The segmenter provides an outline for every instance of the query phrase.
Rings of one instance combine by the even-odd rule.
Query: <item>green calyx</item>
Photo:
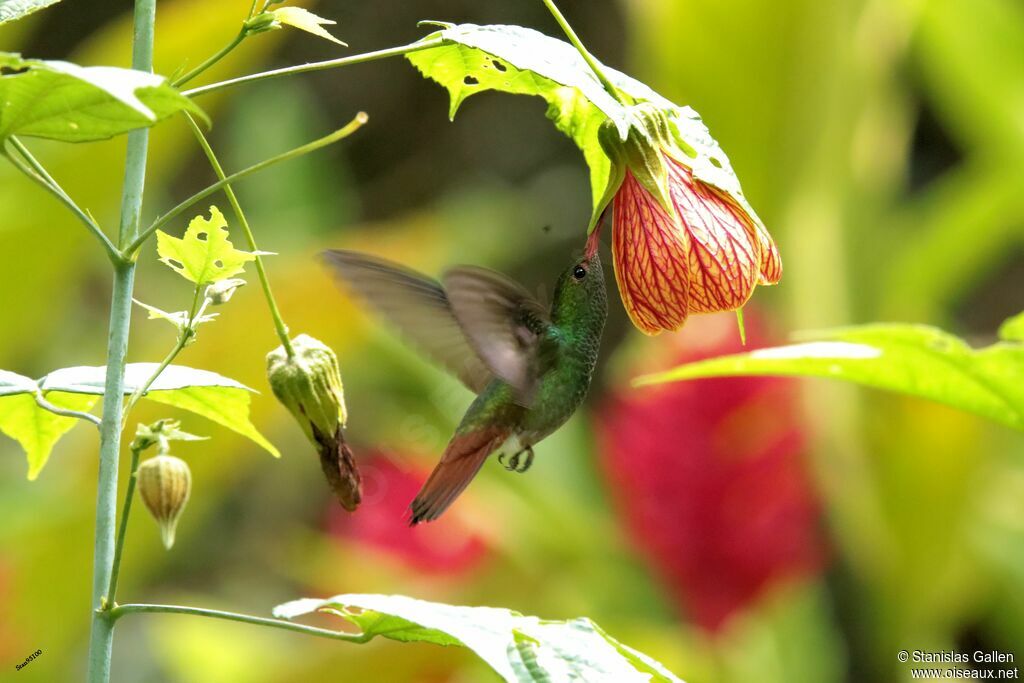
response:
[[[140,496],[159,526],[163,543],[166,549],[170,549],[174,543],[177,522],[187,503],[191,493],[192,481],[189,467],[183,460],[168,454],[162,454],[144,461],[137,470],[137,484]]]
[[[267,355],[268,379],[273,393],[298,421],[308,439],[315,445],[319,445],[316,433],[320,435],[334,435],[340,426],[344,426],[347,416],[338,360],[333,351],[323,343],[307,335],[300,335],[292,340],[293,356],[289,356],[286,349],[282,345]]]
[[[632,106],[630,112],[632,120],[627,137],[623,139],[613,121],[607,120],[602,124],[598,134],[599,143],[611,161],[611,171],[604,195],[595,208],[588,230],[593,230],[605,208],[610,204],[625,178],[627,170],[646,189],[671,216],[675,211],[670,195],[665,154],[678,151],[677,158],[686,154],[678,149],[677,138],[665,113],[648,102]]]

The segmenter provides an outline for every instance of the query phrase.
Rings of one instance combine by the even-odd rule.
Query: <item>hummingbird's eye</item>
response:
[[[581,280],[587,275],[587,270],[581,265],[576,265],[573,271],[573,277],[577,280]]]

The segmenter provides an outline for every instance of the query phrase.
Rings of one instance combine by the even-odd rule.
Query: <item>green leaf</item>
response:
[[[999,338],[1006,341],[1011,341],[1024,342],[1024,313],[1021,313],[1004,321],[1000,327],[998,333]]]
[[[611,639],[589,619],[582,618],[565,621],[548,621],[504,609],[484,607],[461,607],[429,602],[402,596],[347,594],[323,600],[303,599],[279,605],[274,611],[275,617],[288,619],[318,611],[334,613],[358,626],[366,640],[379,636],[403,642],[427,642],[442,645],[461,645],[474,651],[506,681],[513,683],[578,680],[593,683],[628,683],[633,682],[682,683],[659,664]]]
[[[38,406],[35,401],[33,388],[30,393],[12,394],[0,396],[0,431],[17,441],[26,452],[28,464],[28,480],[34,480],[46,463],[54,445],[62,436],[80,421],[76,418],[57,415]],[[98,396],[61,393],[48,393],[44,396],[51,403],[59,407],[80,411],[89,411],[98,400]]]
[[[185,278],[197,284],[207,284],[228,278],[243,272],[245,263],[256,259],[254,254],[235,249],[230,240],[226,220],[216,206],[210,206],[210,220],[197,215],[190,223],[182,239],[157,230],[157,248],[160,260]]]
[[[148,311],[148,320],[159,319],[168,321],[179,330],[187,326],[189,322],[189,312],[185,311],[167,312],[133,298],[133,302]],[[193,322],[193,326],[197,326],[214,320],[219,315],[216,313],[200,315]]]
[[[250,394],[253,390],[239,382],[212,372],[182,366],[168,365],[143,397],[147,399],[181,408],[200,415],[250,439],[276,457],[281,457],[278,449],[259,433],[249,419]],[[105,366],[81,366],[61,369],[50,373],[40,383],[43,389],[76,393],[102,395],[104,386]],[[144,384],[158,367],[158,363],[132,363],[125,367],[125,394],[129,395]]]
[[[225,387],[198,387],[194,386],[168,391],[150,390],[145,397],[151,400],[180,408],[198,414],[231,430],[253,441],[275,457],[280,457],[280,451],[264,437],[249,420],[250,395],[247,390]]]
[[[205,114],[189,99],[170,86],[164,77],[140,71],[113,67],[83,67],[62,61],[27,60],[14,53],[0,52],[0,69],[14,71],[0,76],[0,141],[11,135],[33,136],[73,142],[91,141],[109,138],[137,128],[147,127],[179,111],[188,111],[205,119]]]
[[[975,350],[959,338],[932,327],[896,324],[875,324],[813,333],[818,340],[709,359],[684,365],[668,371],[638,378],[634,384],[645,385],[709,377],[748,375],[810,376],[834,378],[931,400],[970,412],[1019,430],[1024,430],[1024,344],[1006,341]],[[1010,334],[1018,328],[1010,324]]]
[[[39,10],[43,9],[60,1],[61,0],[0,0],[0,25],[12,21],[22,18]]]
[[[348,45],[332,35],[322,26],[327,25],[336,25],[335,21],[325,19],[303,8],[291,6],[285,6],[272,11],[274,18],[281,24],[289,25],[298,29],[328,40],[343,46]]]
[[[36,382],[30,378],[8,371],[0,370],[0,397],[17,394],[28,393],[34,393],[38,388]]]
[[[604,121],[612,121],[624,139],[632,123],[632,116],[628,109],[607,93],[590,68],[572,45],[530,29],[517,26],[493,25],[489,26],[445,24],[443,29],[423,39],[445,38],[448,44],[407,54],[406,58],[426,77],[433,79],[448,90],[450,97],[450,115],[453,119],[461,103],[472,95],[488,90],[540,96],[548,103],[547,115],[558,129],[570,137],[581,150],[590,169],[593,201],[596,207],[606,191],[611,164],[598,142],[597,132]],[[604,65],[602,69],[617,89],[637,103],[649,102],[666,112],[680,139],[693,155],[689,160],[695,177],[732,195],[751,215],[756,217],[743,196],[740,184],[726,156],[697,113],[691,107],[680,107],[660,95],[643,83]]]

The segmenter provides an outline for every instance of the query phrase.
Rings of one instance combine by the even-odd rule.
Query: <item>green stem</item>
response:
[[[116,604],[116,593],[124,544],[126,536],[128,521],[137,480],[137,471],[141,453],[141,448],[131,448],[131,457],[130,473],[122,509],[116,540],[113,563],[108,587],[105,598],[107,606],[112,606]]]
[[[35,401],[38,406],[52,413],[62,416],[80,419],[90,422],[98,426],[101,424],[101,420],[90,413],[63,408],[55,405],[46,400],[41,390],[34,394]]]
[[[571,26],[552,0],[542,0],[571,43],[578,51],[608,93],[620,103],[624,105],[628,104],[618,90],[604,72],[602,66],[585,47]]]
[[[295,353],[291,343],[288,328],[283,319],[272,292],[271,286],[264,265],[262,257],[257,253],[255,260],[256,269],[269,310],[272,317],[277,335],[289,357],[294,357]],[[233,189],[230,184],[225,184],[223,190],[246,237],[249,248],[254,252],[259,251],[252,231]],[[186,118],[197,140],[202,148],[219,180],[226,181],[226,176],[211,146],[192,116],[186,113]]]
[[[125,258],[134,259],[143,243],[157,230],[199,201],[229,184],[276,164],[314,151],[349,136],[368,120],[366,113],[360,112],[351,122],[344,127],[320,139],[270,158],[230,175],[189,197],[167,212],[159,217],[145,230],[134,239],[122,251]]]
[[[423,40],[401,46],[340,58],[282,68],[248,75],[203,86],[184,91],[183,94],[190,97],[195,97],[238,85],[289,75],[324,70],[383,59],[441,46],[446,42],[441,38],[428,40]]]
[[[117,606],[111,612],[111,618],[115,620],[129,613],[164,613],[193,615],[264,626],[332,639],[356,643],[366,643],[373,637],[361,633],[355,634],[314,627],[282,620],[200,608],[172,605],[148,604],[126,604]]]
[[[75,214],[101,244],[112,262],[117,264],[121,259],[120,254],[115,246],[91,216],[77,205],[22,143],[12,135],[9,140],[14,149],[24,158],[24,162],[4,150],[4,154],[15,167],[28,177],[53,195]]]
[[[146,393],[155,381],[185,347],[195,334],[195,320],[201,316],[209,302],[208,298],[203,306],[199,308],[199,301],[203,288],[196,285],[193,303],[186,324],[180,331],[175,345],[169,352],[150,376],[131,395],[124,410],[123,422],[127,421],[128,416],[135,405]]]
[[[114,559],[118,459],[121,436],[125,361],[129,334],[135,264],[120,259],[115,263],[110,316],[101,428],[94,553],[92,604],[93,611],[88,656],[88,683],[105,683],[109,681],[113,639],[114,620],[108,617],[109,604],[104,598],[110,583]],[[122,248],[133,241],[138,230],[145,178],[148,143],[148,129],[139,129],[128,134],[118,246]],[[153,36],[156,0],[136,0],[134,7],[134,22],[132,68],[148,72],[152,71]]]
[[[216,53],[208,58],[193,69],[173,81],[172,85],[177,88],[198,76],[223,58],[244,41],[248,34],[247,28],[243,27],[243,29],[236,35],[232,41]]]

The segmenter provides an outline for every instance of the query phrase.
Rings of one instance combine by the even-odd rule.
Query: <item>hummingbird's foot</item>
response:
[[[532,465],[534,457],[532,446],[527,446],[527,447],[513,455],[509,463],[509,470],[519,473],[525,473]],[[522,463],[520,463],[520,458],[525,453],[525,457]]]

